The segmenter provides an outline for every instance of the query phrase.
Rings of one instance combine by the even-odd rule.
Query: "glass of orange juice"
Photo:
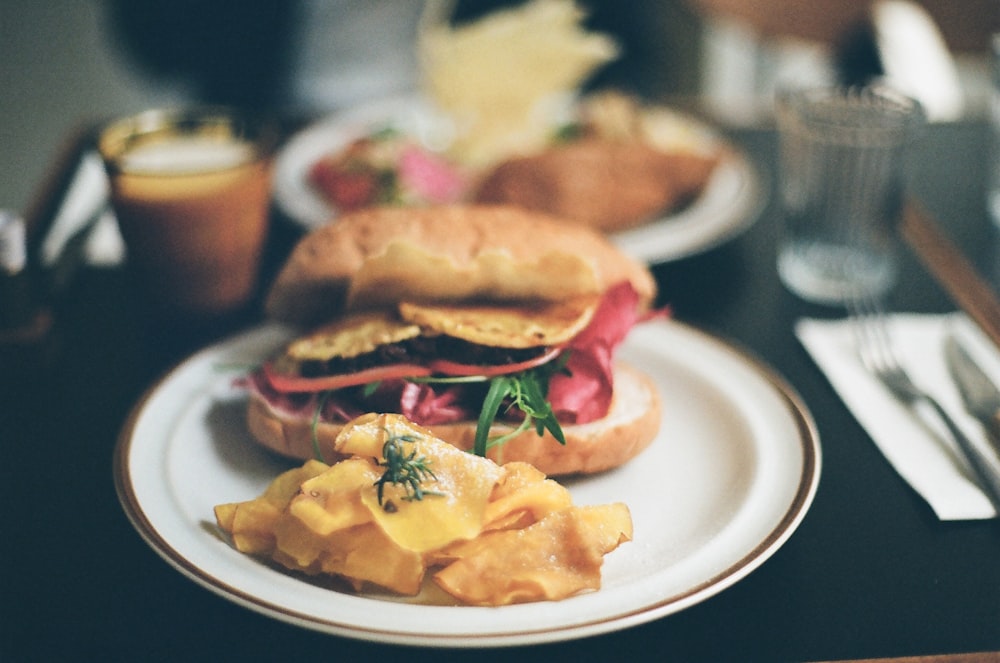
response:
[[[111,203],[126,247],[128,264],[153,308],[165,313],[208,317],[230,313],[244,307],[253,297],[269,222],[271,165],[276,139],[271,126],[228,109],[202,108],[178,110],[152,110],[111,122],[98,135],[98,148],[110,179]]]

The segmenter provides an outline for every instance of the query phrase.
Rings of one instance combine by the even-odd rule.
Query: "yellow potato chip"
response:
[[[622,543],[633,540],[633,527],[629,508],[623,503],[613,503],[609,504],[576,507],[586,529],[586,536],[588,540],[593,541],[603,555],[617,548]]]
[[[572,505],[572,497],[567,489],[552,479],[545,479],[525,485],[501,498],[491,500],[485,512],[484,529],[505,529],[513,524],[524,526],[542,519],[550,513],[568,508]]]
[[[275,524],[281,516],[281,509],[264,501],[253,500],[239,505],[233,505],[232,516],[229,525],[229,530],[234,546],[242,552],[253,554],[266,553],[273,549],[275,545],[273,530]],[[220,518],[219,523],[223,525]]]
[[[326,548],[320,560],[320,568],[323,572],[338,575],[350,580],[357,590],[362,589],[363,583],[371,583],[401,594],[413,595],[419,592],[425,572],[423,557],[418,553],[400,548],[373,522],[350,529],[341,531],[328,538]]]
[[[356,590],[361,590],[365,583],[371,583],[388,590],[409,595],[417,594],[422,584],[425,568],[421,555],[399,548],[372,522],[335,531],[325,536],[320,536],[286,512],[275,526],[276,548],[272,556],[275,561],[290,569],[312,575],[324,573],[339,576],[349,581]]]
[[[318,561],[325,547],[325,537],[318,534],[306,523],[284,511],[274,524],[275,547],[273,557],[277,561],[291,569],[312,573],[319,573]]]
[[[328,465],[316,460],[310,460],[299,467],[286,471],[274,479],[260,496],[250,501],[218,505],[214,510],[219,527],[230,535],[238,550],[249,553],[265,553],[272,549],[274,544],[273,528],[281,513],[299,490],[302,483],[328,469]]]
[[[604,550],[587,537],[593,527],[575,506],[551,514],[526,529],[487,532],[457,552],[459,558],[434,575],[435,582],[450,594],[469,604],[494,606],[540,600],[558,600],[588,589],[600,588],[600,573]]]
[[[302,483],[300,492],[291,501],[288,506],[289,513],[297,518],[316,534],[322,536],[370,521],[371,513],[361,504],[360,495],[362,490],[371,487],[381,474],[372,461],[364,458],[350,458],[336,464],[321,474]]]
[[[336,444],[339,451],[353,456],[330,467],[316,460],[279,475],[259,497],[246,502],[217,505],[215,510],[218,526],[232,535],[234,545],[241,551],[264,555],[291,570],[311,575],[328,574],[342,578],[358,591],[371,584],[406,596],[419,594],[428,569],[443,567],[434,577],[440,588],[466,604],[491,605],[558,599],[599,586],[602,556],[632,537],[632,520],[625,504],[573,507],[567,490],[530,465],[515,462],[503,467],[454,447],[398,415],[369,414],[348,423]],[[393,482],[386,480],[387,472],[418,464],[426,470],[414,484],[401,479],[406,473],[395,473]],[[413,499],[418,487],[423,499]]]
[[[404,302],[399,305],[400,316],[408,322],[419,325],[426,331],[431,331],[478,344],[495,347],[524,348],[559,345],[572,339],[589,323],[599,302],[599,295],[572,298],[557,302],[541,302],[517,305],[461,305],[443,304],[427,305]]]

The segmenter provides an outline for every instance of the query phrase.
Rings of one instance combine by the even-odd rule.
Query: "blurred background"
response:
[[[0,96],[0,143],[4,159],[0,167],[0,207],[24,211],[36,194],[63,141],[77,127],[147,108],[202,101],[240,104],[278,112],[318,116],[358,101],[414,89],[417,81],[414,41],[424,2],[384,0],[60,0],[3,0],[0,4],[0,50],[3,90]],[[634,0],[624,4],[611,0],[579,1],[589,12],[588,25],[614,36],[622,46],[622,56],[590,82],[592,86],[616,85],[651,99],[693,99],[719,123],[748,124],[767,122],[774,89],[785,82],[827,82],[889,73],[924,96],[939,122],[986,113],[989,33],[1000,30],[1000,0],[922,0],[918,2],[853,0]],[[494,0],[469,0],[440,6],[458,23],[511,3]]]

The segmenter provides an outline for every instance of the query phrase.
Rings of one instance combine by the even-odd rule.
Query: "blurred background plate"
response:
[[[448,143],[450,127],[447,120],[436,113],[428,103],[416,97],[408,96],[388,99],[343,111],[312,124],[290,138],[277,157],[274,178],[274,201],[279,211],[293,222],[309,230],[334,220],[338,213],[308,182],[309,168],[325,155],[335,153],[360,136],[389,125],[418,138],[429,147]],[[639,259],[649,263],[667,262],[703,252],[733,238],[753,224],[766,201],[766,192],[757,169],[747,156],[734,146],[727,144],[724,157],[715,169],[707,185],[699,197],[681,209],[635,228],[612,235],[613,240],[624,250]],[[711,136],[715,133],[705,127],[703,134]]]

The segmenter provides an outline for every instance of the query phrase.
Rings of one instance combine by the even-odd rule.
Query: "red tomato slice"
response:
[[[429,365],[436,373],[457,377],[466,376],[477,376],[490,377],[520,372],[542,365],[556,358],[560,353],[562,349],[557,347],[552,349],[537,357],[521,362],[516,363],[490,366],[464,364],[442,359],[432,360]]]
[[[542,365],[556,358],[561,353],[561,348],[554,348],[539,356],[519,363],[490,366],[465,364],[441,359],[433,360],[426,366],[411,364],[397,364],[371,368],[352,373],[317,377],[304,377],[282,374],[275,371],[271,362],[266,362],[262,367],[265,377],[272,388],[281,393],[311,393],[367,384],[387,380],[425,377],[435,374],[457,377],[479,376],[490,377],[520,372]]]
[[[263,370],[269,384],[277,391],[284,393],[298,393],[317,392],[362,385],[385,380],[429,376],[432,372],[432,368],[410,364],[397,364],[367,369],[353,373],[311,378],[287,375],[275,372],[271,363],[267,362],[263,366]]]

